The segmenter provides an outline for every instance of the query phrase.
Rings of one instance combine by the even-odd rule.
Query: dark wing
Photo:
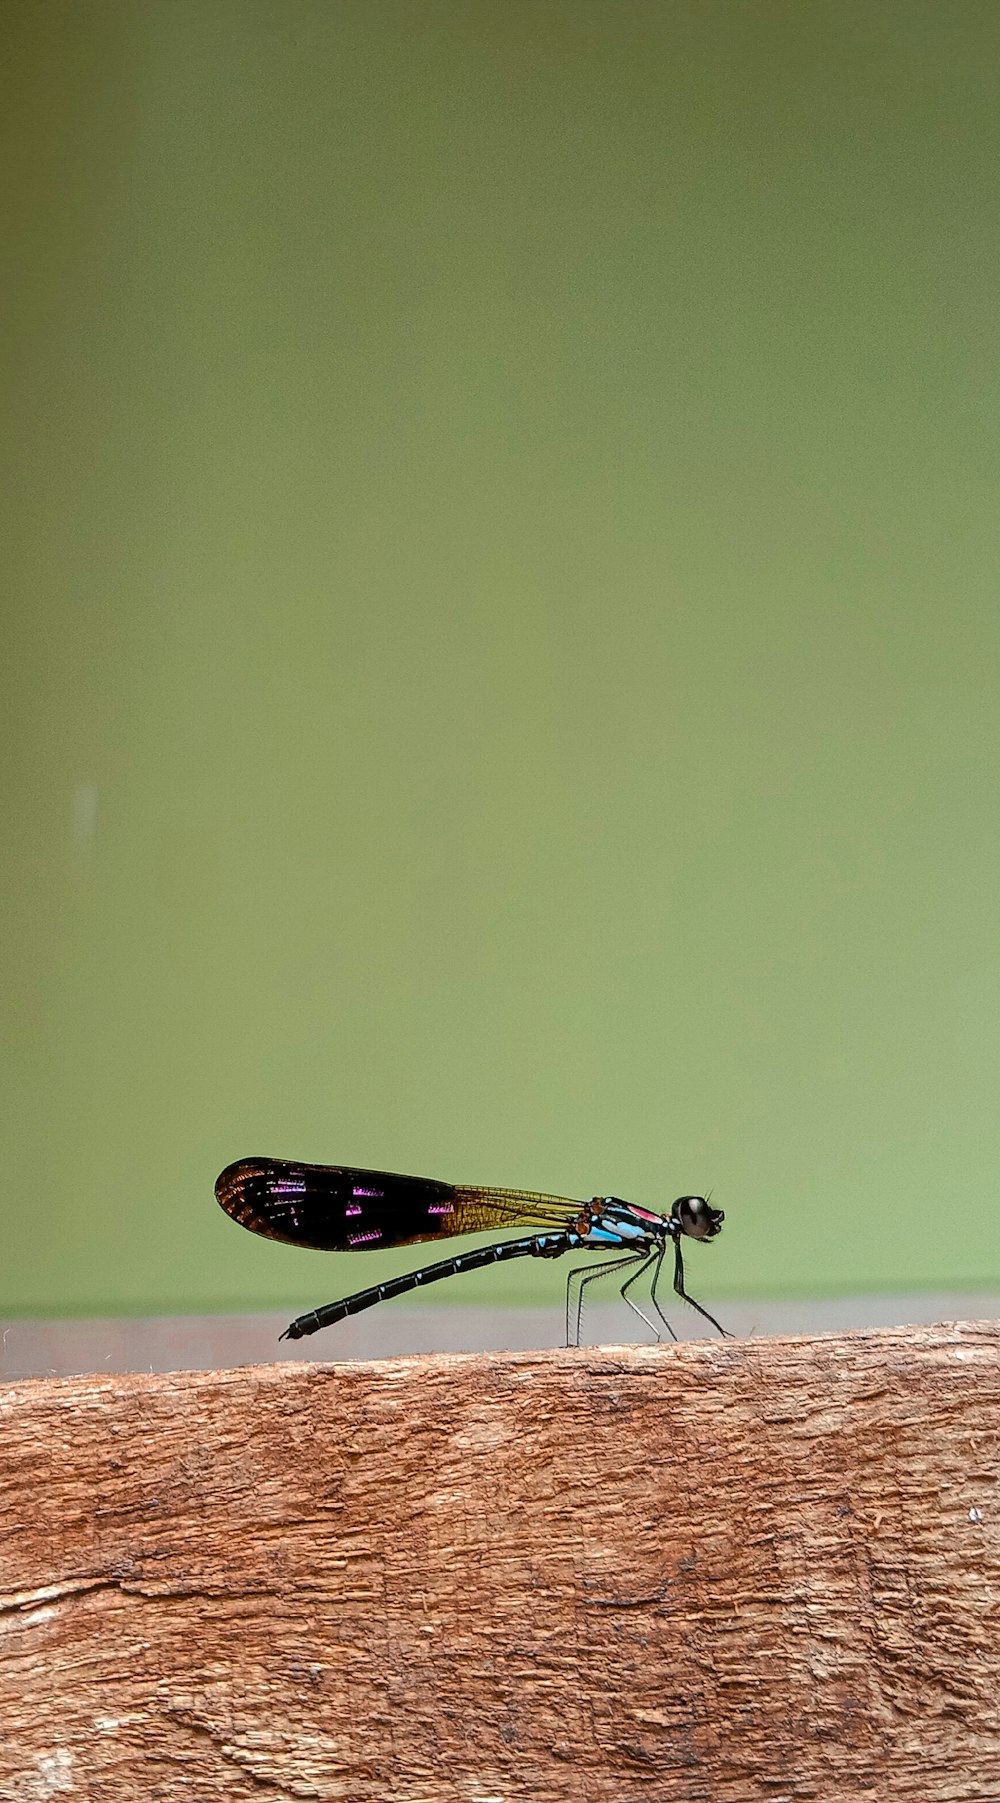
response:
[[[433,1180],[351,1167],[315,1165],[263,1158],[240,1160],[223,1170],[214,1189],[220,1205],[235,1221],[257,1234],[297,1246],[327,1250],[378,1249],[488,1230],[529,1226],[548,1228],[563,1226],[580,1215],[580,1202],[524,1191],[455,1186]]]

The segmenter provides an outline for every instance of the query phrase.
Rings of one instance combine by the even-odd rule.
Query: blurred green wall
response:
[[[328,1260],[253,1241],[216,1210],[212,1180],[237,1155],[270,1152],[657,1204],[712,1185],[728,1229],[697,1271],[700,1296],[1000,1282],[1000,1040],[996,278],[1000,9],[925,0],[429,0],[8,0],[2,21],[10,312],[5,406],[4,961],[3,1304],[11,1311],[162,1310],[314,1303],[372,1279],[376,1261]],[[561,1294],[562,1272],[524,1267],[451,1286],[453,1300]]]

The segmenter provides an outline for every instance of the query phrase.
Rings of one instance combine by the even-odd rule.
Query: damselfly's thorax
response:
[[[707,1198],[695,1194],[676,1198],[668,1215],[662,1215],[614,1197],[595,1197],[590,1206],[589,1226],[580,1225],[581,1234],[591,1234],[603,1227],[632,1242],[646,1241],[651,1245],[664,1243],[684,1235],[699,1240],[711,1239],[720,1232],[725,1218],[724,1211],[711,1207]]]

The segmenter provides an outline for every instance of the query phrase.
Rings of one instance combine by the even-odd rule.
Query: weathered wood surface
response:
[[[408,1360],[368,1365],[272,1366],[214,1373],[23,1382],[0,1391],[0,1793],[5,1800],[345,1800],[349,1803],[634,1803],[649,1800],[983,1803],[1000,1795],[1000,1326],[970,1324],[842,1337]]]

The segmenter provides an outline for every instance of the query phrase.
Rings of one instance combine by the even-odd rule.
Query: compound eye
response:
[[[673,1212],[685,1234],[696,1239],[704,1239],[712,1237],[719,1232],[723,1218],[722,1212],[711,1208],[706,1198],[698,1196],[687,1196],[676,1199]]]

